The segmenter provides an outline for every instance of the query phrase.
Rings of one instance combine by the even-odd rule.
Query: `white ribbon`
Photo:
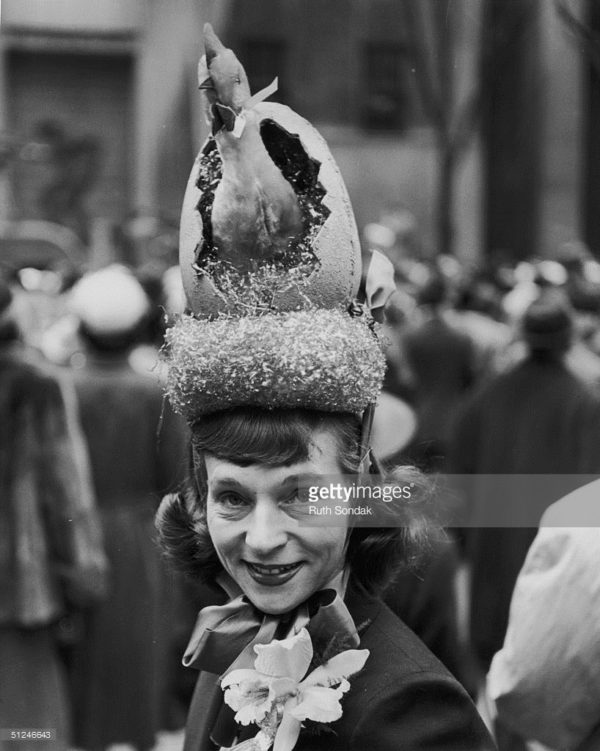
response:
[[[373,249],[371,252],[371,256],[365,284],[365,291],[367,307],[371,310],[384,307],[388,299],[396,289],[394,278],[394,267],[390,260],[382,253]]]
[[[236,138],[240,138],[244,130],[246,123],[245,111],[249,110],[259,103],[263,101],[277,91],[278,87],[278,76],[270,84],[255,94],[249,99],[244,108],[239,115],[236,116],[234,126],[232,133]]]
[[[275,93],[278,89],[278,77],[275,77],[273,81],[267,86],[258,92],[253,95],[248,101],[244,109],[250,109],[270,96]]]

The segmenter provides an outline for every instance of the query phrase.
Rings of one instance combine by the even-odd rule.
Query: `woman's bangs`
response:
[[[237,409],[236,411],[219,413],[205,417],[194,426],[193,433],[194,450],[208,452],[220,459],[244,466],[252,464],[263,464],[271,466],[281,466],[304,461],[308,458],[312,431],[307,422],[294,413],[286,414]]]

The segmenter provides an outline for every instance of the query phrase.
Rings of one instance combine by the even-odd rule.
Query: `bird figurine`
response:
[[[259,116],[253,109],[248,79],[243,67],[232,50],[225,47],[207,22],[204,28],[205,55],[199,64],[199,86],[205,98],[205,104],[214,137],[222,162],[222,177],[215,191],[211,214],[212,236],[218,259],[226,261],[242,273],[256,269],[259,265],[284,258],[291,241],[302,232],[303,222],[300,206],[295,191],[271,158],[261,137]]]

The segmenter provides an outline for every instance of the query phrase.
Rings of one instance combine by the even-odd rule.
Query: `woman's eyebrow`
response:
[[[233,489],[244,490],[245,486],[239,481],[233,478],[224,477],[222,478],[218,478],[209,484],[210,489],[212,490],[224,488]]]
[[[286,476],[281,482],[281,487],[296,486],[300,486],[302,487],[315,482],[321,475],[318,473],[307,471]]]

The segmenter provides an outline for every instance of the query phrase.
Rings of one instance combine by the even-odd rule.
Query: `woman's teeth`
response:
[[[283,574],[293,570],[300,564],[297,563],[277,566],[273,565],[261,565],[248,562],[247,565],[258,574],[265,575],[272,575],[274,576]]]

